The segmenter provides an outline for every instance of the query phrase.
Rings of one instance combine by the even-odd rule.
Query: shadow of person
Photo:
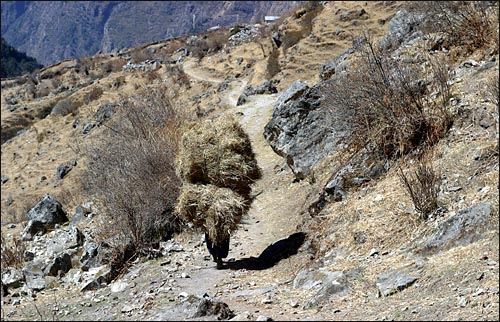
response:
[[[236,270],[240,269],[255,270],[260,270],[267,269],[275,265],[281,260],[296,254],[301,245],[304,243],[306,236],[305,232],[297,232],[284,239],[282,239],[270,245],[257,257],[251,257],[225,263],[225,268]]]

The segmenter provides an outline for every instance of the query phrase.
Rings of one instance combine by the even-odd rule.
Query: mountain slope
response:
[[[14,46],[46,65],[69,58],[95,54],[100,51],[107,52],[119,49],[133,47],[141,44],[183,35],[198,33],[216,25],[229,26],[239,23],[254,23],[263,20],[265,15],[279,15],[295,7],[300,1],[149,1],[94,1],[90,2],[78,1],[50,1],[46,2],[14,1],[2,1],[1,6],[2,14],[1,35]]]

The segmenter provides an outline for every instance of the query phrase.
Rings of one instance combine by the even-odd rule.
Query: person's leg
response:
[[[208,233],[205,233],[205,239],[207,247],[208,250],[212,257],[214,262],[217,262],[217,259],[215,246],[211,241],[209,238]]]
[[[228,256],[230,240],[228,239],[219,244],[215,244],[213,245],[217,259],[217,269],[222,269],[223,267],[223,263],[222,258],[226,258]]]

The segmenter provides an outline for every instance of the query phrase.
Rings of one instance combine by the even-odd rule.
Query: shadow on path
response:
[[[252,257],[224,263],[224,268],[235,270],[241,269],[254,270],[261,270],[270,268],[280,261],[281,259],[285,259],[293,255],[295,255],[300,247],[304,242],[306,235],[304,232],[297,232],[284,239],[282,239],[270,245],[263,251],[259,257]]]

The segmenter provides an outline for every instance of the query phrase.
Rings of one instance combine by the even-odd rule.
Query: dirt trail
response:
[[[238,80],[231,83],[231,87],[225,96],[232,107],[225,112],[239,116],[240,123],[249,136],[259,165],[262,171],[262,178],[253,185],[253,193],[256,197],[240,229],[232,236],[228,260],[241,263],[243,272],[246,273],[245,260],[257,257],[272,244],[297,232],[296,227],[301,221],[299,210],[304,206],[304,193],[298,193],[309,185],[305,183],[292,183],[293,177],[284,160],[274,152],[263,137],[264,127],[271,118],[274,105],[280,94],[250,96],[247,103],[240,106],[236,106],[237,99],[247,84],[247,80]],[[239,312],[245,309],[250,312],[255,312],[255,305],[249,306],[234,300],[243,289],[239,288],[228,292],[227,285],[243,284],[238,278],[239,270],[225,270],[219,271],[213,268],[216,264],[211,262],[208,267],[192,272],[191,279],[182,281],[179,285],[185,292],[198,294],[205,289],[211,296],[217,295],[220,299],[229,304],[230,308]],[[193,62],[189,62],[185,66],[185,72],[192,77],[201,80],[215,82],[221,82],[204,70],[197,69]],[[261,285],[257,282],[255,294],[265,290],[270,285]],[[275,272],[259,271],[259,276],[266,275],[271,279]],[[209,254],[204,248],[204,256]]]

